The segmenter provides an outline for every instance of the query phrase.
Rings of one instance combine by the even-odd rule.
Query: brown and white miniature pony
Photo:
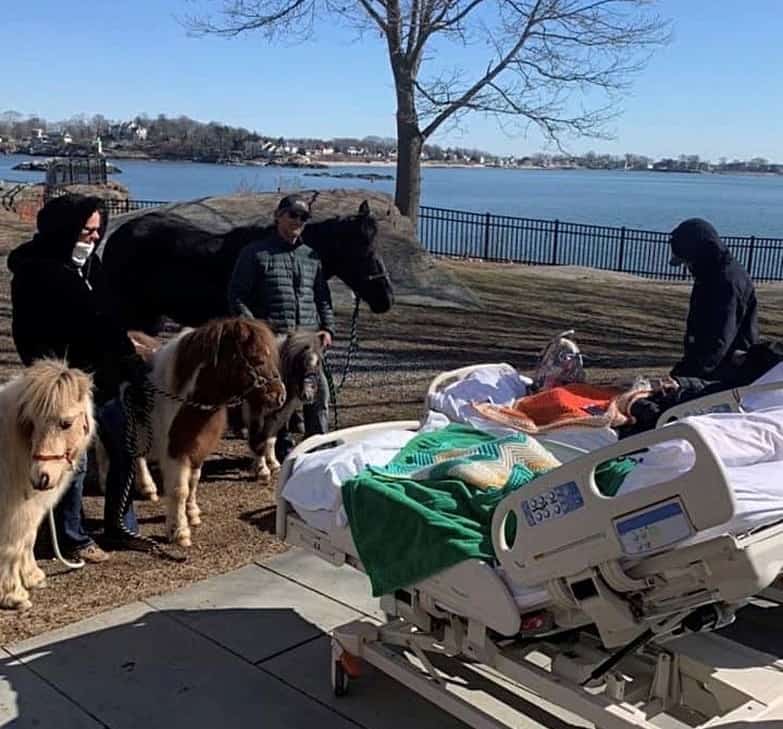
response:
[[[60,499],[71,482],[76,467],[86,450],[95,431],[93,416],[92,383],[90,376],[59,361],[39,360],[0,389],[0,538],[0,607],[22,609],[31,608],[28,589],[43,586],[46,576],[36,563],[33,551],[37,531],[45,515]]]
[[[203,462],[215,449],[226,427],[226,405],[245,399],[257,413],[267,414],[282,407],[285,401],[285,388],[280,376],[278,346],[271,329],[263,322],[239,318],[212,321],[194,330],[186,330],[162,346],[152,357],[153,369],[150,377],[157,390],[151,417],[152,447],[148,456],[159,464],[168,505],[166,524],[169,540],[183,547],[191,546],[190,526],[200,525],[200,511],[195,497]]]
[[[248,427],[248,444],[257,457],[255,467],[256,475],[260,483],[265,484],[281,469],[275,454],[276,437],[281,428],[288,423],[293,412],[303,404],[311,404],[318,394],[323,350],[323,341],[318,333],[310,331],[296,331],[286,335],[280,344],[281,373],[286,391],[286,399],[282,409],[271,413],[258,412],[252,401],[246,401],[243,405],[243,418]]]

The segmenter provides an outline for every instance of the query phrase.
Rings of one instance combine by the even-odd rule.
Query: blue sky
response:
[[[133,0],[129,2],[37,0],[34,13],[20,3],[5,3],[0,18],[0,45],[5,70],[0,81],[0,111],[14,110],[55,120],[81,113],[101,113],[112,119],[129,118],[138,113],[178,115],[244,126],[272,136],[394,136],[394,94],[385,48],[376,33],[358,39],[353,31],[332,26],[321,28],[314,40],[298,45],[270,45],[258,34],[231,40],[189,37],[174,17],[199,7],[188,0]],[[763,157],[783,163],[783,65],[780,61],[783,14],[779,0],[658,0],[659,13],[673,21],[673,42],[657,52],[622,104],[625,113],[613,124],[615,141],[577,140],[568,143],[573,152],[640,153],[656,157],[695,153],[707,159]],[[430,140],[516,155],[546,150],[538,134],[508,136],[492,120],[473,115],[463,123],[461,131]],[[471,50],[458,56],[461,63],[482,62]]]

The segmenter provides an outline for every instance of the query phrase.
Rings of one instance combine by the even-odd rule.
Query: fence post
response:
[[[623,270],[624,254],[626,231],[626,229],[623,225],[620,232],[620,242],[618,254],[617,266],[616,270],[620,272],[624,271]]]
[[[559,220],[554,220],[554,226],[552,236],[552,246],[551,265],[557,265],[558,249],[559,227]]]
[[[484,239],[483,260],[489,260],[490,234],[491,214],[488,212],[485,213],[484,230]]]
[[[751,236],[750,241],[749,252],[747,265],[748,275],[753,279],[753,271],[752,273],[755,244],[755,236]]]

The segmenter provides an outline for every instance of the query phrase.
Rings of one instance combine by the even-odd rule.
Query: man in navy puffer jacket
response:
[[[228,303],[232,314],[265,320],[277,334],[284,334],[299,329],[317,331],[325,348],[331,347],[334,330],[334,316],[330,291],[317,253],[302,243],[302,235],[305,225],[310,217],[310,206],[303,197],[294,194],[285,196],[279,201],[275,214],[275,226],[265,238],[246,245],[239,254],[228,288]],[[328,433],[328,384],[322,370],[317,397],[314,402],[303,407],[305,435]],[[288,434],[284,430],[277,439],[278,456],[283,457],[293,444]]]

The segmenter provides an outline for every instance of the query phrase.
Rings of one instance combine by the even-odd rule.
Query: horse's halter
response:
[[[378,280],[386,279],[391,286],[391,279],[387,269],[382,259],[378,258],[378,263],[380,270],[377,272],[358,277],[360,285],[361,284],[371,283]],[[359,296],[358,292],[356,295]]]
[[[282,380],[280,376],[266,377],[259,372],[257,367],[250,362],[244,352],[240,350],[239,354],[252,381],[250,385],[240,394],[224,402],[217,404],[203,403],[163,390],[148,380],[151,387],[156,394],[175,401],[192,408],[206,412],[213,412],[225,407],[230,408],[242,404],[253,391],[260,389],[268,392],[271,385],[278,383],[282,385]]]
[[[244,352],[240,350],[239,354],[252,380],[251,385],[241,394],[233,398],[227,403],[220,407],[233,407],[244,402],[247,397],[254,391],[259,389],[268,393],[272,385],[277,384],[284,386],[282,378],[278,375],[271,377],[267,377],[259,373],[258,368],[250,362]]]
[[[40,462],[65,460],[71,468],[73,465],[73,460],[70,451],[66,450],[63,454],[41,454],[35,453],[31,456],[32,460]]]
[[[73,458],[70,450],[66,449],[62,454],[46,454],[34,453],[31,455],[31,459],[36,462],[50,462],[63,460],[67,462],[69,467],[73,469]],[[86,437],[89,433],[89,428],[86,416],[84,416],[85,420],[84,426],[84,434]]]
[[[382,279],[386,279],[390,281],[390,276],[382,260],[379,259],[379,263],[381,270],[380,272],[373,274],[369,274],[363,278],[364,280],[370,282],[376,280]]]

